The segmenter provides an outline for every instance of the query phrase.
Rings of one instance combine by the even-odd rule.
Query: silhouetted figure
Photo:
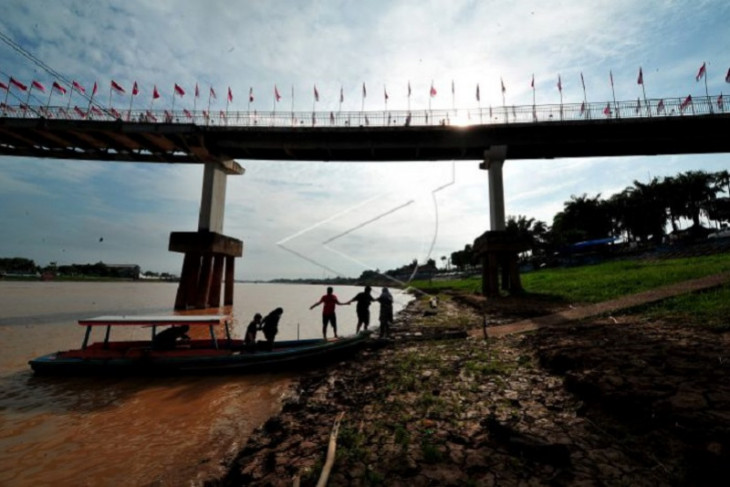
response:
[[[355,301],[357,302],[356,309],[358,320],[356,328],[356,332],[358,334],[362,325],[364,330],[368,329],[370,318],[370,312],[369,308],[371,303],[376,300],[370,294],[371,290],[371,286],[366,286],[363,292],[358,293],[357,295],[345,304],[349,304]]]
[[[327,287],[327,293],[321,297],[319,301],[310,306],[310,310],[321,304],[323,304],[322,322],[323,326],[322,330],[324,339],[326,339],[327,325],[331,322],[335,338],[337,338],[337,320],[335,311],[336,305],[343,305],[344,303],[339,302],[337,296],[333,294],[333,287]]]
[[[387,337],[390,333],[390,325],[393,320],[393,298],[387,287],[383,287],[381,295],[376,299],[380,304],[380,312],[379,316],[380,324],[380,331],[379,336],[382,338]]]
[[[280,307],[272,311],[264,318],[263,318],[261,327],[267,342],[267,347],[269,351],[273,350],[273,345],[275,337],[278,333],[278,325],[280,318],[283,313],[283,309]]]
[[[173,326],[162,331],[154,336],[152,344],[154,349],[163,350],[167,350],[174,349],[179,338],[180,339],[188,340],[190,339],[187,333],[189,330],[189,325],[184,325],[180,326]]]
[[[245,336],[244,343],[248,349],[252,350],[255,348],[257,331],[261,329],[262,321],[262,315],[259,313],[255,313],[253,320],[249,324],[246,330],[246,334]]]

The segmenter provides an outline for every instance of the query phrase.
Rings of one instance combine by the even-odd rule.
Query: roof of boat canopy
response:
[[[79,320],[78,324],[84,326],[122,326],[126,325],[143,326],[177,326],[181,325],[200,326],[207,326],[223,324],[230,321],[230,315],[207,315],[185,316],[176,315],[160,316],[126,316],[128,315],[116,316],[109,315]]]

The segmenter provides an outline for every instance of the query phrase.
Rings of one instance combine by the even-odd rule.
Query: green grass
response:
[[[730,285],[726,285],[719,288],[710,290],[704,292],[678,296],[647,307],[642,310],[642,314],[651,320],[661,320],[678,324],[703,326],[716,331],[730,331]]]
[[[665,285],[718,273],[730,271],[730,253],[709,256],[658,260],[627,260],[577,267],[544,269],[520,275],[525,292],[534,295],[541,295],[557,301],[592,303],[613,299],[623,295],[635,293]],[[473,277],[468,279],[445,281],[413,281],[412,286],[430,293],[451,290],[465,292],[479,292],[481,288],[481,278]]]

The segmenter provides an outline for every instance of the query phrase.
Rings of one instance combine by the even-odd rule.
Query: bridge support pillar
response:
[[[531,248],[529,243],[513,238],[505,232],[506,224],[503,179],[503,166],[506,158],[507,146],[495,146],[484,152],[484,159],[479,168],[488,170],[489,184],[490,230],[486,232],[475,240],[473,248],[481,258],[482,268],[482,295],[497,298],[500,294],[500,276],[501,278],[501,289],[513,293],[519,293],[522,289],[518,266],[518,254]]]
[[[228,175],[244,174],[243,168],[233,160],[205,163],[198,232],[171,232],[169,243],[169,251],[185,253],[175,304],[176,310],[214,308],[220,306],[221,288],[225,277],[224,306],[233,305],[234,274],[235,257],[242,257],[243,242],[222,234],[224,216],[226,181]]]

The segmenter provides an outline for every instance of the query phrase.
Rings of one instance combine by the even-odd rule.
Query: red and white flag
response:
[[[389,98],[389,96],[387,92],[387,89],[384,85],[384,101],[385,99],[386,103]]]
[[[502,93],[504,93],[506,92],[506,88],[502,78],[500,78],[501,88]]]
[[[221,110],[220,109],[219,114],[220,118],[225,119],[226,117],[225,111]]]
[[[664,106],[663,98],[662,100],[661,98],[657,105],[657,113],[663,112],[665,107]]]
[[[407,91],[408,95],[406,96],[410,97],[412,92],[410,82],[409,80],[407,86]]]
[[[0,89],[9,90],[9,86],[4,83],[0,81]]]
[[[641,67],[640,67],[638,76],[637,80],[637,84],[643,85],[643,72]]]
[[[581,103],[580,114],[582,115],[585,111],[585,102],[583,102]]]
[[[91,112],[99,116],[102,116],[103,114],[103,113],[99,108],[95,106],[91,106]]]
[[[74,80],[73,82],[72,80],[72,89],[74,89],[78,91],[80,93],[85,94],[85,88],[79,84],[79,83]]]
[[[174,92],[181,97],[185,95],[185,92],[183,88],[181,87],[176,83],[174,85]]]
[[[10,77],[10,83],[15,86],[22,91],[27,91],[28,87],[19,81],[15,79],[12,77]]]
[[[148,110],[146,113],[146,117],[150,120],[154,122],[157,122],[157,120],[153,113],[152,112]]]
[[[138,95],[139,91],[137,82],[135,81],[133,85],[132,94],[134,96]]]
[[[317,89],[316,85],[314,85],[314,89],[313,94],[314,92],[314,97],[315,101],[319,102],[319,93]]]
[[[279,92],[278,87],[275,85],[274,93],[275,99],[278,103],[279,100],[280,102],[281,96]]]
[[[692,99],[691,95],[688,95],[685,99],[680,105],[680,111],[684,111],[691,103],[692,105]]]
[[[698,72],[696,76],[696,81],[700,81],[702,78],[706,73],[706,64],[704,61],[701,67],[700,67]]]
[[[604,115],[609,116],[611,116],[611,111],[610,104],[607,103],[607,104],[603,111]]]
[[[725,81],[728,83],[730,83],[730,68],[729,68],[725,78]]]
[[[183,112],[187,118],[192,119],[193,117],[192,113],[187,109],[184,109]]]
[[[119,119],[121,118],[121,114],[114,108],[110,108],[109,110],[115,118]]]
[[[429,91],[430,97],[434,97],[437,95],[437,91],[434,86],[432,81],[432,83],[430,89],[430,93]]]
[[[254,101],[254,98],[253,89],[254,88],[250,87],[249,94],[249,101],[250,103]]]
[[[478,83],[477,82],[476,89],[476,100],[479,101],[480,101],[480,88]]]
[[[97,81],[96,83],[95,81],[92,91],[92,97],[97,93],[98,89]]]
[[[113,80],[111,82],[111,88],[119,93],[126,93],[123,87]]]
[[[152,96],[153,100],[159,98],[160,96],[160,94],[155,84],[153,88],[153,92]]]
[[[558,78],[557,87],[560,92],[562,92],[562,86],[561,77],[559,74]]]
[[[74,110],[78,116],[79,115],[81,118],[85,118],[86,117],[86,113],[81,109],[77,106],[76,107],[75,105]]]
[[[45,88],[40,82],[33,80],[32,82],[32,86],[37,89],[44,93],[46,92]]]
[[[535,82],[534,75],[533,73],[531,80],[531,87],[534,91],[535,86]]]
[[[233,100],[233,96],[232,91],[230,87],[228,87],[228,91],[227,96],[228,102],[232,102]]]
[[[195,98],[198,98],[199,96],[199,88],[198,83],[196,83],[195,88]]]
[[[214,87],[210,87],[209,96],[215,99],[217,99],[217,97],[214,89],[212,88]]]
[[[367,95],[366,86],[365,82],[363,82],[362,89],[362,96],[364,99]]]
[[[62,94],[66,94],[67,92],[66,88],[64,87],[56,81],[54,81],[52,85],[52,90],[57,92],[58,93]]]

